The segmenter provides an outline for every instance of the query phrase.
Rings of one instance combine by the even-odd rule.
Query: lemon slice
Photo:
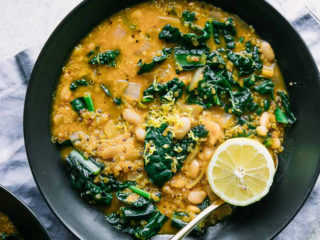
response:
[[[208,181],[215,194],[225,201],[233,205],[240,206],[246,206],[259,200],[267,194],[273,181],[275,170],[273,159],[267,148],[258,141],[246,138],[234,138],[228,140],[219,146],[215,152],[211,160],[207,170]]]

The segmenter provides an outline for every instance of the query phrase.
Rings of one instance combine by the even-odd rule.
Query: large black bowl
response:
[[[300,209],[313,187],[318,176],[320,163],[319,158],[320,150],[319,146],[320,140],[320,101],[319,72],[306,46],[299,36],[286,20],[273,8],[266,1],[256,0],[212,0],[211,2],[227,11],[238,14],[241,18],[253,25],[260,36],[272,44],[287,85],[291,81],[297,83],[288,89],[292,102],[292,108],[298,119],[293,128],[289,130],[284,144],[285,150],[280,156],[280,162],[276,178],[271,192],[261,201],[249,207],[242,208],[224,224],[219,227],[211,228],[203,238],[213,239],[271,239],[285,227]],[[137,2],[136,0],[89,0],[82,3],[67,16],[53,33],[43,49],[35,65],[30,81],[25,102],[24,127],[26,147],[31,168],[39,188],[50,207],[60,220],[77,236],[82,239],[124,239],[129,237],[113,229],[104,220],[103,214],[98,210],[83,202],[77,193],[71,189],[64,167],[60,160],[56,146],[50,142],[50,123],[49,118],[51,109],[52,99],[63,65],[69,56],[74,46],[95,26],[101,21],[112,14]]]
[[[21,234],[25,240],[33,240],[37,239],[42,240],[50,240],[50,238],[44,227],[34,213],[20,200],[2,186],[0,184],[0,212],[2,212],[9,217],[9,218],[16,227]]]

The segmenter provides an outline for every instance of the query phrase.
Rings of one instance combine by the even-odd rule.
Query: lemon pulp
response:
[[[234,138],[228,140],[219,146],[215,152],[211,160],[207,170],[207,175],[209,183],[212,189],[220,198],[229,203],[238,206],[245,206],[250,204],[259,200],[267,194],[272,184],[275,171],[274,163],[271,155],[264,145],[263,145],[258,141],[247,138]]]

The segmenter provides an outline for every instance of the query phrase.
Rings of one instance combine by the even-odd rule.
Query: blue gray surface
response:
[[[1,154],[0,163],[0,184],[5,186],[25,202],[40,218],[48,230],[54,240],[76,239],[62,225],[52,213],[45,203],[36,186],[27,161],[24,145],[23,134],[23,109],[24,101],[28,80],[34,63],[42,46],[41,42],[37,42],[40,46],[29,49],[20,53],[14,57],[8,59],[0,63],[0,119],[0,150]],[[317,184],[306,203],[295,218],[281,234],[276,238],[279,240],[313,240],[320,239],[320,180]],[[299,32],[307,43],[320,68],[320,26],[299,1],[300,5],[291,4],[294,1],[282,0],[270,0],[278,10],[284,13],[294,26]],[[80,0],[73,0],[74,4]],[[283,10],[289,10],[289,12]]]

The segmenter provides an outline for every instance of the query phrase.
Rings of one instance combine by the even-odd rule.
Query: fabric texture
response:
[[[22,52],[12,58],[0,63],[0,127],[1,131],[0,136],[0,150],[1,154],[0,163],[0,183],[6,187],[28,205],[40,219],[47,229],[54,240],[76,239],[59,221],[54,215],[49,208],[42,197],[35,183],[29,167],[24,146],[23,133],[23,111],[25,95],[29,77],[36,59],[42,46],[37,46]],[[320,239],[320,196],[320,182],[319,179],[309,198],[299,213],[283,232],[278,235],[276,239],[281,240],[289,240]],[[301,35],[308,45],[320,69],[320,25],[305,7],[297,8],[288,0],[269,0],[279,11],[283,13]]]

